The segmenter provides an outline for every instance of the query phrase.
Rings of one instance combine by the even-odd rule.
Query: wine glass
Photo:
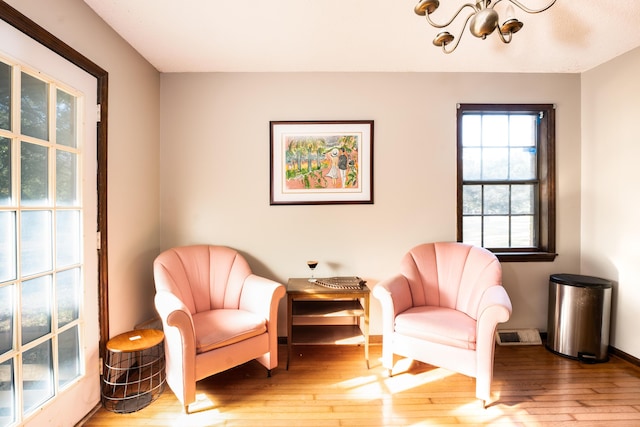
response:
[[[318,264],[318,261],[314,260],[311,260],[306,262],[311,271],[311,277],[307,280],[310,282],[316,282],[316,280],[313,275],[314,271]]]

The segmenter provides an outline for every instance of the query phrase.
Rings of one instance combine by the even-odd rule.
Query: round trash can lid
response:
[[[550,281],[561,284],[580,287],[601,288],[601,289],[612,288],[612,282],[608,280],[601,278],[590,276],[571,274],[554,274],[550,276]]]

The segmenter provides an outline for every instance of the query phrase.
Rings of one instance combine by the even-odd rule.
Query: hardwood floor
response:
[[[153,403],[140,411],[129,414],[115,414],[100,408],[84,425],[88,427],[121,426],[430,426],[438,425],[557,426],[640,426],[640,368],[612,355],[610,362],[595,364],[585,364],[552,354],[542,346],[498,346],[496,350],[493,388],[494,400],[486,410],[474,396],[475,379],[420,363],[398,359],[391,379],[379,362],[381,347],[374,344],[371,348],[371,369],[366,368],[362,348],[354,346],[321,346],[297,347],[288,372],[286,369],[286,346],[281,346],[279,353],[279,366],[268,379],[264,368],[253,362],[198,382],[198,412],[187,415],[169,388]]]

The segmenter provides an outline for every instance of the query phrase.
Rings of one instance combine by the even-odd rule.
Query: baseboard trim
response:
[[[609,346],[608,349],[609,353],[637,367],[640,367],[640,359],[637,358],[616,348],[612,346]]]

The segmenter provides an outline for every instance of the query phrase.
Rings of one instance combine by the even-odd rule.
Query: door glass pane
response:
[[[64,271],[56,274],[56,293],[58,320],[58,327],[60,328],[79,318],[79,304],[81,292],[80,285],[80,268],[70,270]]]
[[[42,146],[25,142],[21,143],[21,204],[24,206],[30,206],[43,205],[47,204],[48,198],[48,151],[47,147]]]
[[[0,62],[0,129],[11,130],[11,86],[12,80],[11,76],[12,72],[12,67],[6,63]]]
[[[58,268],[64,267],[80,263],[80,212],[77,210],[71,210],[69,211],[57,211],[56,218],[56,263]]]
[[[0,136],[0,206],[9,206],[12,202],[12,176],[11,153],[11,140]]]
[[[54,392],[53,381],[53,373],[51,340],[48,340],[23,353],[22,376],[22,380],[24,396],[24,413],[29,412],[52,397]]]
[[[73,153],[57,150],[56,153],[56,206],[72,206],[77,205],[78,196],[77,187],[77,155]]]
[[[13,359],[9,359],[4,362],[0,363],[0,426],[6,426],[16,422],[16,406],[15,381]]]
[[[13,297],[15,285],[9,285],[0,288],[0,355],[1,355],[13,349],[14,313],[14,297]],[[0,370],[0,378],[3,374]],[[2,393],[2,389],[0,387],[0,394]]]
[[[59,89],[57,90],[56,105],[56,141],[58,144],[70,147],[77,147],[76,136],[76,97],[73,96]]]
[[[59,334],[58,337],[58,353],[59,375],[58,383],[59,387],[62,387],[81,375],[81,368],[79,346],[79,341],[78,326],[76,325],[70,329]]]
[[[52,269],[52,244],[51,211],[22,211],[21,234],[21,263],[22,275],[25,276],[48,271]]]
[[[0,236],[4,236],[0,240],[0,283],[17,278],[16,277],[16,255],[15,212],[9,211],[0,211]]]
[[[24,345],[51,332],[51,276],[43,276],[38,278],[22,282],[21,309],[21,318],[22,344]]]
[[[37,138],[44,140],[48,140],[48,104],[48,98],[49,84],[33,77],[25,73],[21,73],[21,130],[22,134]]]

